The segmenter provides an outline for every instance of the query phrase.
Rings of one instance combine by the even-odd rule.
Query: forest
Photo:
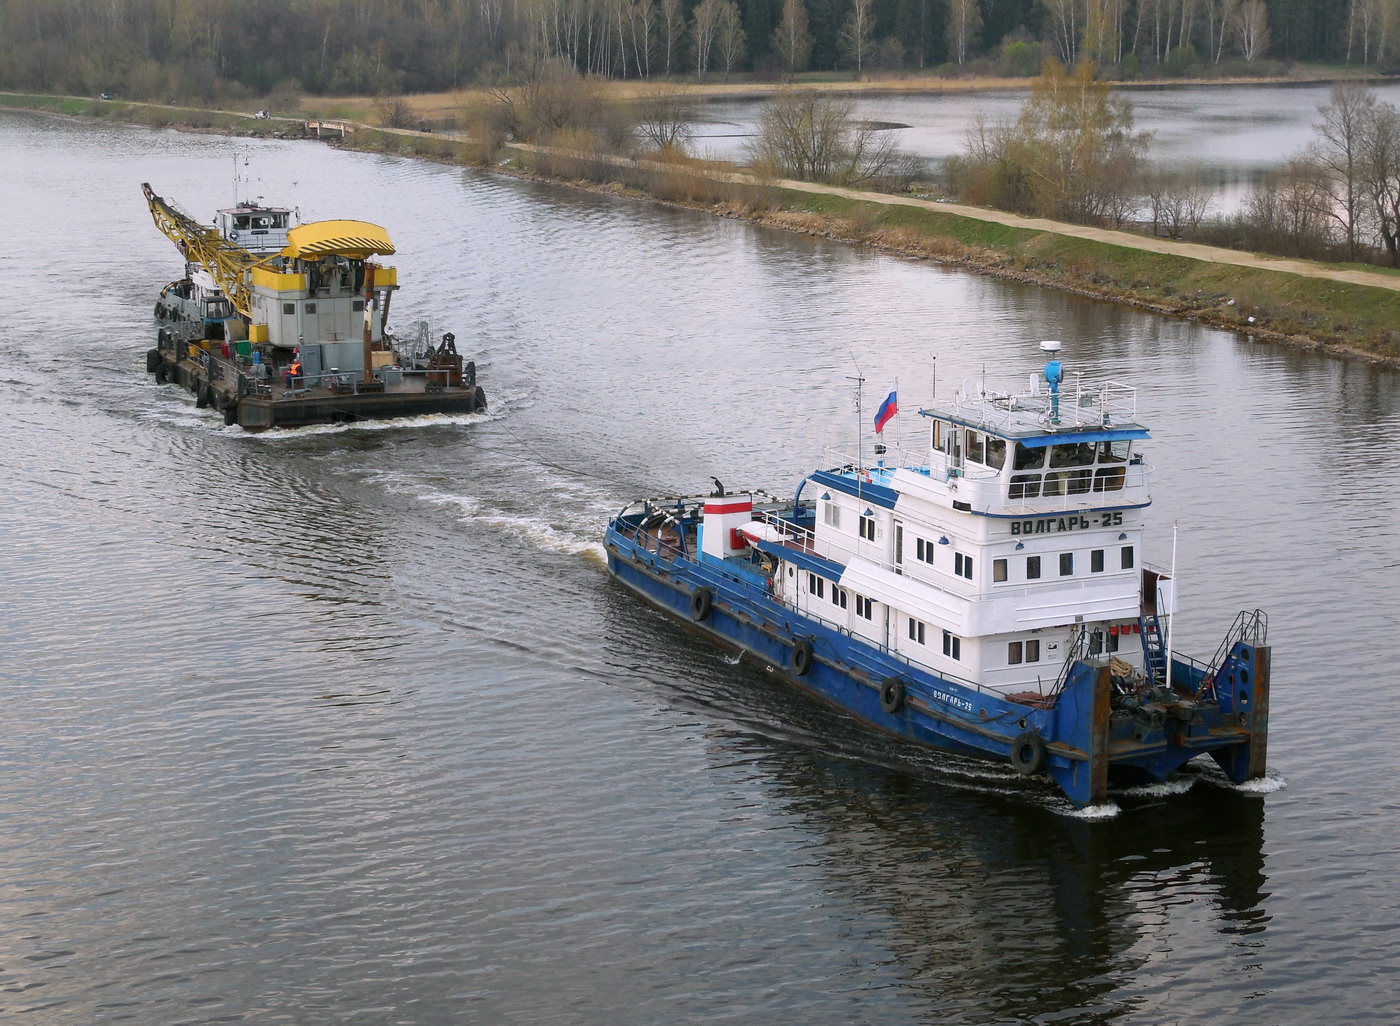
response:
[[[511,80],[515,68],[535,57],[560,58],[582,73],[607,78],[790,79],[800,74],[1034,75],[1048,56],[1070,65],[1087,56],[1110,78],[1208,77],[1220,74],[1278,74],[1293,62],[1333,62],[1395,70],[1400,0],[0,0],[0,89],[85,95],[107,91],[128,99],[179,102],[302,95],[388,95],[444,91]]]

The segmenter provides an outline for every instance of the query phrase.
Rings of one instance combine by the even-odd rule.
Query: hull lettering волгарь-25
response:
[[[1113,382],[1079,385],[1061,394],[1061,363],[1054,358],[1020,395],[975,390],[918,412],[930,420],[929,445],[905,456],[877,444],[873,466],[860,455],[805,477],[792,500],[757,492],[674,497],[635,502],[612,520],[604,536],[610,572],[644,599],[885,731],[933,748],[1005,761],[1024,776],[1046,774],[1079,807],[1105,801],[1110,783],[1160,782],[1197,754],[1210,754],[1233,783],[1265,775],[1270,655],[1266,616],[1259,609],[1240,613],[1210,660],[1200,662],[1172,650],[1170,625],[1174,596],[1172,574],[1141,562],[1142,512],[1149,504],[1149,470],[1139,446],[1149,432],[1136,422],[1136,390]]]
[[[396,252],[384,228],[363,221],[333,220],[293,226],[291,209],[244,203],[219,211],[215,227],[206,227],[179,211],[144,184],[143,189],[155,223],[186,257],[185,277],[166,286],[155,304],[158,346],[147,353],[147,366],[159,382],[174,381],[194,393],[200,407],[212,406],[226,421],[250,430],[440,413],[461,414],[485,410],[485,393],[475,382],[475,364],[461,360],[450,332],[433,344],[423,323],[415,337],[402,339],[385,331],[392,293],[398,288],[396,269],[370,260]]]

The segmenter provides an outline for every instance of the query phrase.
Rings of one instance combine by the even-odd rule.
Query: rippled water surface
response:
[[[0,624],[5,742],[0,751],[0,1014],[13,1023],[1260,1023],[1389,1021],[1399,961],[1399,786],[1400,413],[1396,374],[1109,306],[664,207],[308,143],[258,143],[0,114],[5,167],[0,334]],[[870,398],[898,383],[905,410],[962,380],[1024,381],[1042,337],[1065,339],[1067,366],[1138,383],[1157,476],[1154,558],[1166,563],[1177,522],[1184,647],[1209,652],[1238,608],[1270,611],[1275,673],[1268,786],[1234,791],[1202,772],[1160,789],[1115,795],[1116,815],[1075,815],[1049,791],[995,769],[896,748],[640,607],[607,580],[597,542],[608,515],[642,493],[706,490],[710,476],[787,491],[827,447],[855,444],[851,379],[859,366]],[[398,326],[429,318],[477,359],[492,408],[485,416],[247,436],[143,373],[154,296],[180,264],[144,208],[142,180],[204,221],[232,198],[234,165],[246,158],[254,195],[300,207],[303,218],[358,217],[386,225],[399,247]]]

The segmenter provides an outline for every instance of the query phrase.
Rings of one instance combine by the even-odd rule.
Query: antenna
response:
[[[858,502],[861,496],[861,486],[862,476],[860,471],[864,469],[863,460],[863,387],[864,379],[853,351],[851,355],[852,362],[856,369],[855,377],[847,376],[847,380],[852,380],[856,381],[855,404],[857,415],[857,470],[856,477]]]

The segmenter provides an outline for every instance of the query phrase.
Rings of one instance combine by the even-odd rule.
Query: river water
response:
[[[1400,963],[1400,728],[1399,556],[1400,374],[1080,299],[684,211],[391,157],[0,114],[5,159],[0,478],[0,597],[5,739],[0,787],[0,1013],[12,1023],[968,1023],[1388,1022]],[[1195,773],[1165,788],[1115,794],[1114,809],[1076,815],[1047,788],[974,764],[900,750],[641,607],[607,579],[598,541],[607,516],[640,494],[754,484],[788,491],[828,446],[855,445],[855,367],[866,377],[865,413],[897,381],[904,409],[959,380],[1022,381],[1040,365],[1035,340],[1062,338],[1067,368],[1136,382],[1157,476],[1154,559],[1167,563],[1177,522],[1184,647],[1206,657],[1238,608],[1267,608],[1276,652],[1269,781],[1242,791]],[[399,247],[398,325],[427,317],[476,357],[492,406],[486,416],[248,436],[143,373],[154,293],[179,272],[178,255],[149,221],[141,181],[206,221],[231,198],[236,164],[266,201],[385,224]],[[913,441],[917,418],[904,413],[891,426]]]
[[[1263,84],[1118,87],[1115,94],[1132,103],[1136,131],[1151,133],[1146,158],[1156,166],[1173,170],[1192,168],[1212,191],[1211,214],[1230,214],[1241,208],[1252,186],[1314,140],[1319,107],[1329,101],[1331,84]],[[919,95],[875,94],[856,98],[856,117],[890,126],[901,149],[927,159],[936,168],[949,156],[966,151],[968,130],[981,116],[987,123],[1014,122],[1030,93],[1026,89]],[[764,103],[752,99],[716,101],[705,105],[695,126],[694,148],[724,159],[744,161],[747,146],[754,133]],[[1371,87],[1381,101],[1400,105],[1400,83],[1384,82]]]

